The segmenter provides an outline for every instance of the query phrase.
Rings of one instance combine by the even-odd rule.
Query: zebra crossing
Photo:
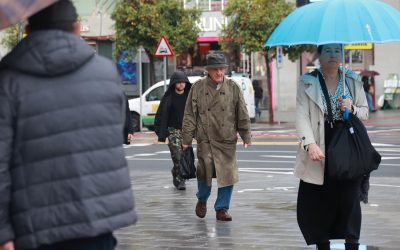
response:
[[[256,173],[268,175],[286,175],[293,174],[293,167],[295,163],[298,144],[294,129],[279,129],[267,131],[253,131],[253,144],[250,148],[245,150],[238,141],[237,154],[237,159],[239,167],[239,171],[243,173]],[[171,161],[170,154],[166,143],[159,143],[153,132],[142,133],[129,145],[123,145],[127,152],[126,159],[131,162],[147,162],[147,164],[159,164],[160,161]],[[393,128],[385,130],[381,129],[369,131],[375,148],[382,155],[382,160],[378,174],[387,172],[400,177],[400,139],[395,143],[382,143],[381,135],[390,133],[397,134],[397,130]],[[194,149],[196,149],[196,144],[194,143]]]

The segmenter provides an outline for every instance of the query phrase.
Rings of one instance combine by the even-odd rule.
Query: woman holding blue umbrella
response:
[[[345,78],[341,67],[339,67],[342,59],[342,44],[328,44],[318,46],[318,55],[321,67],[313,72],[302,76],[298,87],[297,98],[296,127],[298,135],[302,139],[296,160],[295,175],[300,178],[300,182],[298,195],[297,212],[298,224],[308,245],[316,244],[318,249],[330,249],[330,239],[346,239],[345,250],[358,249],[361,224],[361,212],[359,196],[362,178],[350,181],[341,181],[333,180],[328,177],[329,168],[325,150],[328,146],[332,136],[335,132],[338,123],[344,122],[342,112],[347,108],[352,113],[362,120],[368,119],[368,107],[362,84],[359,80],[359,76],[350,71],[345,71]],[[332,112],[328,115],[328,105],[323,90],[324,81]],[[343,98],[343,92],[345,92],[345,98]]]
[[[299,8],[288,15],[273,32],[264,45],[266,47],[308,44],[319,45],[318,52],[321,68],[313,73],[302,76],[297,93],[297,132],[302,139],[296,160],[295,173],[301,180],[299,188],[297,213],[299,225],[307,244],[317,244],[318,249],[330,249],[329,239],[346,239],[346,249],[358,249],[361,223],[361,211],[359,201],[359,191],[362,180],[356,180],[347,182],[330,180],[327,176],[329,169],[327,162],[325,150],[328,146],[336,128],[336,124],[342,122],[342,116],[340,110],[349,110],[361,120],[368,119],[368,105],[359,76],[349,71],[343,72],[339,66],[341,59],[343,63],[344,51],[341,44],[400,42],[400,12],[396,9],[381,1],[373,0],[330,0],[316,2]],[[327,103],[331,104],[333,112],[333,123],[327,122]],[[329,100],[325,101],[320,82],[325,79]],[[347,97],[342,99],[341,94]]]

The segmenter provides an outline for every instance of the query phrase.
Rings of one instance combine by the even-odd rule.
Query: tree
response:
[[[18,24],[8,28],[4,31],[5,33],[4,37],[2,38],[1,43],[3,45],[9,50],[10,50],[16,46],[18,42]]]
[[[191,45],[195,44],[200,30],[196,24],[200,16],[200,11],[193,9],[184,9],[181,1],[177,0],[122,0],[117,2],[112,17],[115,21],[116,37],[116,43],[117,55],[126,50],[135,50],[142,46],[146,51],[150,58],[150,85],[155,83],[154,59],[152,55],[155,50],[161,35],[165,35],[174,51],[178,55],[186,50]]]
[[[230,0],[228,5],[223,14],[229,18],[229,23],[223,30],[223,34],[228,39],[222,39],[221,43],[224,50],[229,47],[231,43],[238,45],[247,53],[256,52],[263,52],[267,67],[267,73],[269,109],[269,122],[274,123],[274,111],[272,107],[272,100],[271,96],[272,86],[270,65],[271,59],[275,57],[275,50],[264,50],[263,45],[267,39],[278,25],[290,12],[294,10],[294,5],[284,0]],[[292,46],[283,48],[283,53],[288,55],[292,61],[296,60],[303,51],[312,51],[315,49],[311,46]]]

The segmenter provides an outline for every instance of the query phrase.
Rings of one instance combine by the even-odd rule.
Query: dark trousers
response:
[[[105,234],[90,238],[86,238],[70,240],[57,243],[50,245],[43,246],[32,250],[114,250],[117,244],[116,240],[112,233]]]

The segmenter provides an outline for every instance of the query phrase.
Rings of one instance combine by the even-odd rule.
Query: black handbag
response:
[[[182,151],[182,155],[180,163],[181,177],[187,180],[188,179],[196,178],[196,171],[194,155],[193,149],[194,148],[190,147],[186,149],[188,150]]]
[[[330,143],[326,151],[328,163],[328,175],[330,179],[339,180],[353,180],[369,174],[372,171],[377,169],[381,161],[381,156],[372,145],[364,125],[359,119],[358,117],[350,113],[348,120],[341,123],[336,123],[337,128],[331,139]],[[329,122],[332,123],[333,119],[332,110],[326,85],[324,80],[320,72],[318,72],[321,85],[327,104]]]

